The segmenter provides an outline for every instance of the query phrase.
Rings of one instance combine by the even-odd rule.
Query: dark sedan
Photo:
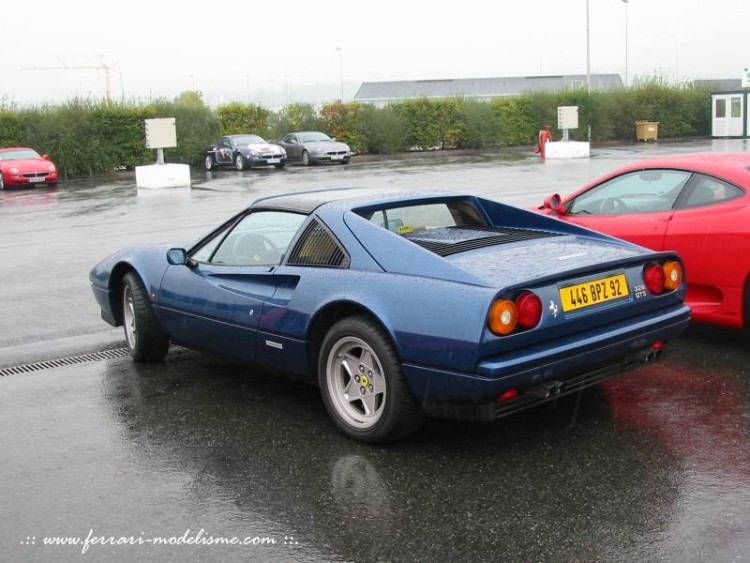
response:
[[[286,165],[287,155],[285,149],[278,145],[270,143],[258,135],[252,134],[224,135],[214,144],[205,148],[204,165],[206,170],[211,170],[220,166],[233,166],[239,171],[249,168],[272,165],[277,168],[282,168]]]
[[[331,139],[326,133],[310,131],[304,132],[295,132],[287,134],[279,143],[286,151],[290,161],[299,161],[305,166],[318,163],[328,162],[332,163],[349,164],[352,153],[350,148],[347,144]]]

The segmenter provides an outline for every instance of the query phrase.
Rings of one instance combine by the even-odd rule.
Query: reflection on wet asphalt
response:
[[[174,347],[163,364],[140,366],[125,357],[0,378],[0,468],[0,561],[245,561],[319,562],[328,561],[750,561],[750,352],[746,333],[696,325],[669,346],[666,360],[559,401],[487,425],[432,420],[412,439],[386,447],[364,446],[337,435],[326,415],[317,390],[270,373],[228,364],[209,356]],[[191,191],[135,195],[129,181],[104,185],[88,182],[50,192],[0,193],[0,282],[3,286],[0,353],[11,359],[22,346],[31,359],[76,336],[75,345],[84,349],[98,338],[122,344],[121,332],[107,332],[90,297],[86,273],[96,260],[125,243],[190,238],[208,230],[263,191],[292,191],[304,177],[305,187],[322,187],[328,183],[373,186],[382,183],[447,188],[476,187],[476,192],[529,206],[567,182],[576,185],[654,147],[605,152],[590,161],[541,167],[538,161],[477,157],[467,162],[449,154],[438,171],[429,155],[414,155],[409,162],[364,162],[347,167],[293,168],[278,175],[228,172],[201,180]],[[94,545],[82,556],[82,545],[44,545],[44,537],[178,538],[188,534],[274,540],[274,545]]]
[[[19,545],[26,536],[97,534],[171,536],[202,529],[215,535],[273,537],[279,543],[263,547],[96,547],[99,557],[164,560],[369,561],[583,560],[588,561],[744,561],[750,552],[750,375],[746,339],[736,333],[698,327],[673,344],[669,359],[570,398],[487,425],[432,420],[411,440],[387,447],[363,446],[338,435],[328,421],[316,390],[267,372],[256,372],[175,347],[163,364],[139,367],[126,358],[3,378],[0,408],[10,422],[0,430],[4,451],[14,452],[0,491],[0,502],[14,518],[0,523],[0,560],[73,560],[80,556],[74,548]]]

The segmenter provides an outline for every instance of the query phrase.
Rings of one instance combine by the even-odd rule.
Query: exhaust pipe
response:
[[[559,395],[562,389],[563,382],[555,380],[545,382],[529,389],[527,393],[535,398],[544,399],[548,399]]]

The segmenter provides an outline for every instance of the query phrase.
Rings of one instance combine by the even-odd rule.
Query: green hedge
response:
[[[484,102],[457,98],[440,100],[420,99],[392,103],[382,108],[367,104],[334,102],[317,109],[309,104],[290,104],[276,114],[258,105],[234,102],[213,109],[207,106],[198,92],[186,91],[174,100],[158,99],[148,103],[130,102],[115,103],[76,98],[60,105],[19,108],[0,101],[0,146],[28,145],[48,154],[59,166],[63,177],[106,173],[115,169],[154,162],[156,156],[145,147],[144,119],[159,117],[176,117],[178,147],[164,150],[167,161],[197,164],[201,162],[203,148],[222,134],[253,132],[270,139],[278,139],[292,130],[321,130],[347,143],[358,153],[383,154],[437,147],[479,149],[532,145],[543,123],[556,124],[557,106],[574,105],[579,106],[579,129],[570,132],[573,139],[585,139],[590,125],[593,142],[628,141],[634,139],[634,121],[642,119],[660,122],[659,138],[706,137],[710,127],[710,91],[653,80],[636,88],[604,93],[589,93],[582,89],[528,94]]]

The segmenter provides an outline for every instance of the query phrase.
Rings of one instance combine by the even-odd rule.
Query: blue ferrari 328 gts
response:
[[[680,334],[689,321],[681,261],[674,253],[656,252],[542,215],[471,195],[436,193],[385,194],[346,188],[262,198],[187,248],[154,245],[122,250],[99,263],[89,275],[104,320],[115,326],[123,325],[128,346],[135,361],[161,361],[171,343],[215,353],[232,360],[279,369],[318,383],[326,409],[338,429],[351,438],[376,444],[412,434],[427,415],[487,421],[565,395],[661,357],[665,341]]]

